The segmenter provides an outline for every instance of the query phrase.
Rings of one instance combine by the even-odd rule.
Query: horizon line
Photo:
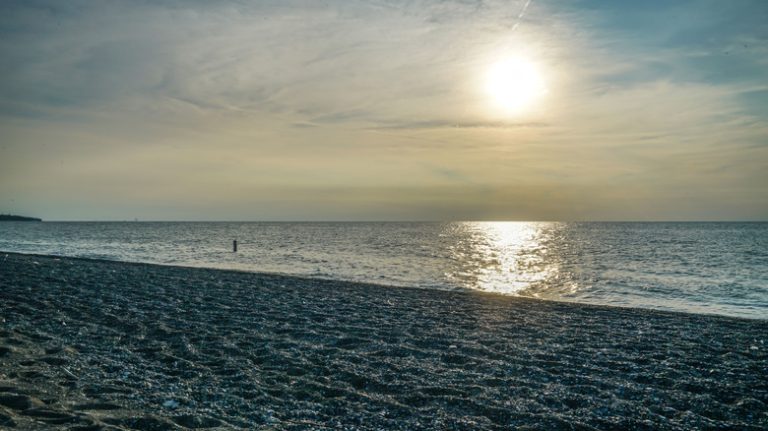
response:
[[[210,219],[200,220],[149,219],[145,220],[139,219],[90,219],[55,219],[49,220],[43,219],[39,222],[60,223],[767,223],[768,219],[716,220],[700,220],[664,219],[643,220],[623,219],[598,219],[590,220],[584,219],[562,220],[549,219],[533,220],[511,219],[507,220],[491,219],[462,220],[456,219],[440,220],[436,219],[368,220],[310,220],[306,219],[290,220],[239,220],[235,219],[229,220],[225,219],[217,220]]]

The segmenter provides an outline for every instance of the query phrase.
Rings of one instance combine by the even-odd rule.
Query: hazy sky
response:
[[[617,1],[613,0],[533,0],[522,15],[525,1],[343,1],[22,0],[0,2],[0,210],[52,219],[239,220],[531,220],[768,219],[768,0]],[[491,66],[512,57],[534,67],[544,91],[515,112],[503,109],[486,87]],[[530,84],[513,74],[517,86]]]

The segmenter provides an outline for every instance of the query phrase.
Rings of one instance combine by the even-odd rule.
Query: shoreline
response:
[[[111,429],[445,429],[613,429],[617,428],[662,429],[715,428],[763,429],[768,423],[768,320],[544,300],[480,292],[444,291],[218,269],[1,252],[0,275],[0,426],[26,429],[106,430]]]
[[[555,299],[547,299],[521,295],[511,295],[498,292],[468,289],[469,288],[444,289],[428,287],[366,282],[342,279],[296,275],[285,273],[260,271],[232,268],[220,268],[214,267],[138,261],[128,261],[98,258],[32,253],[25,253],[0,250],[0,255],[11,255],[55,259],[63,259],[99,263],[111,263],[192,270],[203,270],[229,272],[267,277],[278,277],[299,282],[308,282],[319,281],[364,286],[370,288],[397,289],[410,289],[422,291],[444,293],[443,292],[476,295],[487,295],[491,297],[516,299],[561,304],[568,306],[605,308],[610,309],[623,309],[663,313],[731,319],[768,322],[768,318],[736,316],[717,313],[713,312],[709,313],[623,305],[603,304]]]

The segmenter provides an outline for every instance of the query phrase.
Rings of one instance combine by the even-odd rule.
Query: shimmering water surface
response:
[[[225,268],[438,289],[471,289],[587,303],[653,308],[766,319],[768,315],[768,223],[586,223],[518,222],[385,223],[236,223],[116,222],[44,223],[1,222],[0,227],[0,250],[167,264]],[[232,239],[239,241],[239,252],[232,253]]]

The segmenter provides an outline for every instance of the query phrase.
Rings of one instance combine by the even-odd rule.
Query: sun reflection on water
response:
[[[455,282],[469,288],[485,291],[538,297],[553,284],[560,284],[560,269],[557,258],[549,246],[560,227],[560,223],[530,222],[468,222],[462,224],[464,240],[454,245],[451,251],[452,257],[457,265],[455,271],[445,275]],[[575,290],[577,286],[573,285],[566,290]]]

